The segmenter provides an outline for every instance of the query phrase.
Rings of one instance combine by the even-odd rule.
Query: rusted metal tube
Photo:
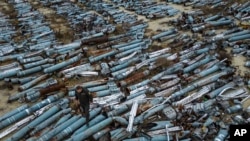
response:
[[[45,88],[40,89],[39,91],[41,95],[43,95],[48,94],[48,93],[57,91],[63,88],[65,88],[66,85],[63,83],[59,84],[57,84],[51,85]]]
[[[80,84],[82,87],[87,88],[97,86],[104,84],[105,84],[110,80],[107,78],[102,79],[93,81],[91,81],[84,83]]]
[[[125,86],[138,80],[139,80],[144,77],[148,75],[149,75],[150,71],[149,73],[149,70],[145,70],[145,71],[138,73],[137,73],[133,75],[128,78],[125,79],[119,82],[120,87],[121,86]]]
[[[107,42],[108,40],[108,36],[100,36],[102,37],[97,37],[88,39],[82,40],[82,44],[85,45],[89,45],[98,43]]]

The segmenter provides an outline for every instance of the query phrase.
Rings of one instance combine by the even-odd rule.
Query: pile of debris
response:
[[[248,55],[250,29],[242,29],[235,24],[236,19],[219,14],[215,15],[205,15],[199,10],[188,13],[183,11],[179,18],[174,19],[171,23],[174,27],[148,37],[144,36],[148,23],[137,20],[137,15],[127,13],[119,9],[114,3],[119,2],[121,5],[131,9],[141,5],[147,5],[151,7],[162,7],[156,2],[143,1],[133,2],[118,1],[112,2],[106,2],[98,0],[89,2],[82,0],[78,3],[58,1],[42,1],[43,5],[48,6],[55,9],[57,14],[64,15],[75,29],[78,22],[83,22],[88,19],[96,25],[102,23],[101,30],[88,30],[80,29],[77,34],[86,35],[77,37],[73,42],[66,44],[57,44],[54,31],[49,28],[40,13],[32,9],[31,5],[27,2],[21,0],[10,2],[22,17],[17,17],[21,25],[35,27],[30,30],[24,30],[28,38],[20,43],[14,43],[17,49],[2,55],[0,61],[12,60],[11,64],[1,66],[0,79],[11,85],[17,83],[19,92],[10,96],[8,102],[18,101],[23,102],[36,102],[29,105],[25,104],[5,114],[0,117],[0,139],[14,132],[7,140],[11,141],[24,139],[29,141],[36,140],[42,141],[47,140],[64,140],[75,141],[92,139],[99,140],[106,137],[113,141],[158,140],[156,141],[179,140],[185,141],[209,139],[226,140],[229,136],[229,126],[233,124],[242,124],[249,123],[250,108],[243,108],[244,103],[249,99],[249,93],[247,87],[250,78],[245,78],[237,74],[237,69],[231,65],[231,56],[224,52],[224,47],[233,46],[232,53]],[[89,106],[89,117],[80,115],[75,107],[76,86],[84,88],[93,98]],[[124,28],[123,32],[116,32],[117,26],[121,24]],[[215,31],[208,32],[211,28],[220,27],[223,31]],[[194,32],[192,36],[188,33],[184,34],[183,29],[188,29]],[[109,26],[114,28],[114,32],[108,32],[104,29]],[[81,80],[73,85],[69,85],[70,80]],[[5,35],[12,35],[16,31],[11,29]],[[85,11],[78,7],[79,3],[85,6]],[[7,36],[10,40],[3,39],[7,43],[11,40],[11,36]],[[94,10],[97,12],[90,12],[86,9]],[[0,16],[4,20],[8,16]],[[155,44],[162,44],[156,47]],[[95,15],[95,19],[90,18]]]
[[[174,16],[179,13],[179,10],[176,9],[168,5],[164,4],[158,4],[157,2],[149,1],[151,0],[135,1],[131,1],[127,2],[120,0],[113,0],[114,3],[120,6],[125,7],[125,9],[133,11],[135,11],[137,14],[146,16],[146,18],[153,19],[158,18],[162,18],[168,16]]]

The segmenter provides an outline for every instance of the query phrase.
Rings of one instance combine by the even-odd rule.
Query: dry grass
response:
[[[45,16],[46,21],[49,23],[50,29],[51,27],[54,32],[55,30],[55,34],[58,41],[64,43],[69,43],[73,41],[74,39],[74,30],[70,28],[70,26],[66,19],[62,16],[61,15],[57,15],[55,11],[54,10],[43,6],[37,2],[31,2],[32,6],[34,7]]]
[[[238,3],[244,3],[250,1],[248,0],[237,0]],[[236,1],[234,0],[230,0],[234,2]]]
[[[17,17],[17,13],[14,8],[13,5],[11,5],[2,0],[0,0],[0,12],[2,12],[4,14],[9,16],[10,22],[17,30],[19,27],[18,25],[19,23],[16,17]],[[20,35],[19,32],[16,32],[16,35],[14,35],[13,39],[16,43],[17,42],[23,39],[23,37],[22,36],[18,36]]]
[[[116,28],[114,32],[114,34],[118,34],[117,35],[121,34],[126,33],[126,26],[125,26],[121,24],[117,24],[116,27]]]
[[[221,60],[225,59],[225,58],[229,59],[227,60],[231,62],[232,58],[232,55],[227,52],[228,51],[221,49],[219,49],[215,51],[219,54],[219,55],[218,59]]]
[[[236,2],[239,3],[244,3],[249,1],[247,0],[236,0],[238,1],[234,0],[223,0],[228,3],[224,6],[220,6],[215,8],[211,8],[211,6],[205,6],[201,8],[203,11],[205,15],[213,14],[217,14],[220,13],[227,14],[223,12],[227,12],[224,10],[229,7],[234,3]]]

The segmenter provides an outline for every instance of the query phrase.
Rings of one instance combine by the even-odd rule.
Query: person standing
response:
[[[88,126],[89,118],[89,112],[91,97],[89,94],[88,90],[87,89],[82,87],[83,86],[77,86],[75,92],[75,96],[76,100],[78,100],[80,104],[79,107],[79,108],[82,113],[82,115],[86,117],[86,122]]]

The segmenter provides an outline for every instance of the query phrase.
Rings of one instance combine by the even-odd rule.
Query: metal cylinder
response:
[[[40,71],[44,69],[45,68],[52,66],[52,64],[44,64],[46,65],[39,66],[32,68],[20,71],[17,72],[17,76],[20,77],[28,75],[39,72]]]
[[[155,40],[159,39],[159,38],[173,34],[177,32],[177,29],[173,28],[171,29],[156,35],[152,36],[152,39]]]
[[[111,129],[110,128],[106,128],[98,132],[93,135],[93,138],[96,140],[100,139],[102,136],[110,132]]]
[[[41,76],[23,85],[18,88],[20,91],[26,90],[27,89],[42,81],[49,77],[49,75],[47,74],[45,74]]]
[[[101,60],[101,59],[109,57],[114,55],[119,51],[117,50],[113,50],[109,52],[95,57],[89,57],[89,59],[90,63],[91,63]]]
[[[27,58],[19,60],[21,64],[22,63],[23,64],[37,61],[43,60],[44,58],[40,56],[36,56],[36,57]]]
[[[72,137],[72,141],[81,141],[88,138],[90,136],[96,133],[100,130],[104,128],[108,125],[112,123],[113,119],[112,118],[108,118],[99,123],[89,128],[80,134],[77,135]]]
[[[54,62],[54,59],[43,59],[45,60],[41,60],[27,64],[25,64],[22,66],[26,69],[27,69],[38,66],[42,65],[46,63],[50,63]]]
[[[236,36],[232,37],[227,40],[230,42],[232,42],[241,40],[250,39],[250,34],[244,34],[246,35]]]
[[[138,80],[139,80],[144,77],[148,75],[149,75],[150,71],[149,73],[149,70],[145,70],[145,71],[138,73],[135,74],[130,77],[125,79],[125,80],[120,81],[119,84],[121,86],[125,86]]]
[[[18,73],[21,68],[15,68],[13,69],[8,70],[1,72],[0,73],[0,80],[8,77],[14,76]]]
[[[74,135],[80,134],[84,131],[88,129],[90,127],[97,124],[98,123],[106,119],[107,118],[103,115],[101,114],[97,116],[92,120],[88,123],[90,125],[86,125],[86,124],[81,127],[74,132]]]
[[[35,128],[31,131],[30,135],[32,135],[32,136],[36,134],[38,132],[49,126],[58,119],[64,114],[68,114],[71,110],[70,108],[66,109],[65,109],[58,112],[44,121],[44,122],[41,123],[43,124],[40,124],[34,127]]]
[[[48,132],[39,138],[38,141],[50,140],[51,139],[56,135],[72,124],[77,121],[80,117],[79,114],[78,116],[74,116],[60,125],[53,129]]]
[[[218,133],[216,137],[215,136],[214,141],[224,141],[228,135],[228,131],[225,129],[223,129],[221,128]]]
[[[11,137],[8,139],[6,140],[11,141],[17,141],[19,140],[32,129],[36,127],[34,126],[36,126],[41,123],[48,118],[54,114],[59,111],[60,107],[59,106],[55,106],[51,108],[40,116],[31,122],[23,128],[21,129],[17,132]]]
[[[64,67],[65,67],[76,62],[80,60],[82,56],[82,54],[79,54],[79,55],[72,58],[68,60],[57,64],[50,67],[44,69],[44,73],[50,73],[58,70],[63,68]]]
[[[242,105],[238,104],[233,106],[232,106],[227,109],[226,110],[227,113],[231,114],[236,113],[242,110],[243,109]]]
[[[1,121],[14,115],[28,108],[28,105],[26,104],[24,105],[23,105],[5,114],[0,117],[0,121]]]
[[[59,97],[57,96],[51,96],[45,100],[42,101],[32,106],[26,110],[24,110],[4,120],[0,122],[0,130],[10,125],[11,124],[24,118],[31,114],[37,110],[38,110],[43,107],[57,100],[58,100]]]

